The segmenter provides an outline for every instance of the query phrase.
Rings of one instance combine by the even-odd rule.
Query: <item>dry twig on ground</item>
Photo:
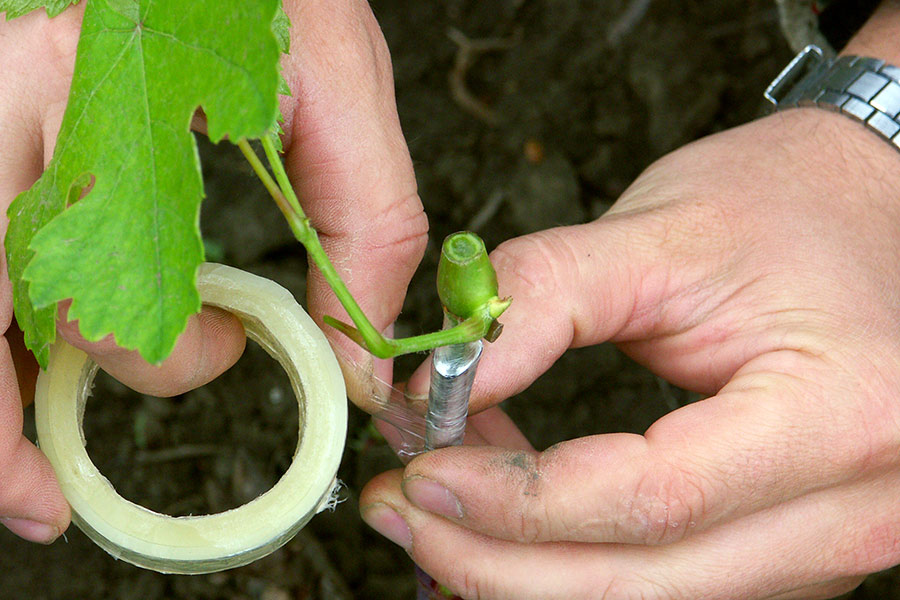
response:
[[[499,115],[485,103],[473,95],[466,83],[466,76],[468,71],[481,55],[487,52],[506,50],[515,46],[521,38],[521,31],[505,38],[494,37],[477,39],[471,39],[457,29],[450,27],[447,32],[448,37],[456,44],[458,48],[453,67],[448,77],[452,97],[465,111],[491,126],[499,125]]]

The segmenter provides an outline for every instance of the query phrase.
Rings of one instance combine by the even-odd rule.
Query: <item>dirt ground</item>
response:
[[[434,236],[396,329],[399,336],[439,327],[440,312],[433,284],[440,239],[457,229],[476,229],[491,248],[507,238],[549,227],[597,218],[650,162],[687,141],[754,119],[763,109],[761,91],[791,56],[778,32],[772,0],[693,0],[651,3],[646,16],[627,11],[641,2],[573,0],[443,0],[374,0],[372,4],[393,52],[400,113]],[[272,486],[288,464],[297,439],[297,410],[280,367],[253,345],[237,366],[211,385],[176,399],[139,397],[106,377],[88,406],[85,426],[91,457],[125,497],[169,514],[197,514],[224,510],[242,504]],[[51,547],[34,546],[0,530],[0,598],[61,599],[410,599],[414,590],[409,557],[361,524],[357,502],[359,490],[372,475],[398,464],[384,444],[371,434],[366,416],[354,408],[340,477],[348,485],[337,511],[320,515],[285,548],[247,567],[207,576],[162,576],[111,559],[74,527]],[[643,432],[657,417],[698,398],[666,384],[607,345],[570,352],[529,390],[507,402],[507,409],[538,448],[585,434],[614,431]],[[210,257],[270,277],[303,298],[305,258],[278,214],[234,150],[201,142],[208,196],[202,219]],[[875,575],[851,596],[856,600],[900,598],[897,572]]]

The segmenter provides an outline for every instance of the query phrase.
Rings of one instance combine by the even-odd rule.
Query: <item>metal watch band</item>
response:
[[[887,64],[882,60],[855,56],[842,56],[836,59],[825,59],[820,48],[811,44],[803,49],[776,78],[766,90],[764,96],[779,110],[790,108],[814,106],[846,115],[866,125],[892,144],[900,151],[900,68]]]

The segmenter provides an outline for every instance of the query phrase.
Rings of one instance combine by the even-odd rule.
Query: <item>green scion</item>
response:
[[[498,287],[496,274],[489,260],[485,246],[481,238],[472,232],[460,232],[449,235],[444,241],[437,276],[438,293],[443,306],[450,317],[457,321],[477,312],[479,308],[498,296]]]
[[[323,317],[325,323],[339,330],[377,357],[384,358],[430,350],[440,346],[470,342],[486,336],[496,337],[499,330],[495,324],[496,318],[509,306],[510,300],[499,300],[496,291],[496,277],[485,252],[483,243],[477,235],[468,232],[448,237],[452,249],[446,251],[462,269],[459,275],[447,278],[452,297],[461,299],[460,305],[466,305],[468,309],[455,314],[454,327],[427,334],[400,339],[384,337],[370,322],[343,282],[321,245],[316,232],[305,215],[293,190],[277,151],[275,134],[271,133],[262,138],[262,146],[274,175],[274,180],[248,142],[244,139],[238,142],[239,147],[287,220],[295,237],[306,249],[310,257],[319,269],[352,320],[353,326],[330,316]],[[473,251],[478,255],[467,270],[462,265]],[[476,278],[470,278],[465,274],[477,271],[482,274]],[[493,292],[486,294],[484,284]]]

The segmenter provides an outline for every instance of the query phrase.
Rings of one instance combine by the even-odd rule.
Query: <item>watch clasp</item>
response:
[[[797,54],[794,58],[771,83],[764,92],[764,98],[776,107],[793,87],[810,72],[813,67],[821,63],[824,58],[822,50],[816,45],[811,44],[807,46]]]

